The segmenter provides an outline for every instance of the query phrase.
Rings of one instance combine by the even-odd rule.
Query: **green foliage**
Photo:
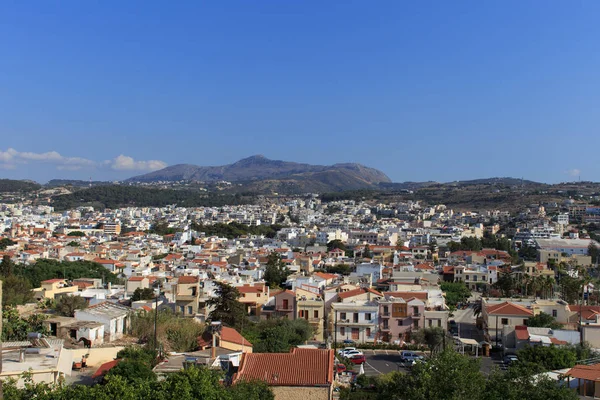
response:
[[[446,331],[440,327],[429,327],[427,328],[421,329],[415,332],[412,337],[415,342],[426,345],[429,349],[431,353],[442,350],[444,338],[446,334]]]
[[[167,222],[163,221],[158,221],[151,225],[150,229],[148,232],[153,234],[157,234],[162,236],[166,235],[173,234],[179,231],[178,229],[171,227],[169,227]]]
[[[38,183],[30,181],[15,180],[7,179],[0,179],[0,193],[25,192],[29,192],[41,189],[41,187]]]
[[[342,240],[333,240],[327,243],[327,247],[328,251],[330,251],[336,249],[336,248],[341,250],[346,251],[347,248],[344,242],[340,241]]]
[[[16,308],[7,306],[3,310],[2,341],[22,341],[27,339],[27,334],[33,332],[45,334],[49,333],[42,323],[48,318],[47,315],[41,314],[34,314],[24,317],[20,317]]]
[[[119,376],[125,379],[130,383],[138,380],[147,381],[152,381],[157,379],[149,364],[139,360],[132,360],[126,359],[121,361],[114,367],[109,370],[106,375],[108,377],[115,376]]]
[[[274,251],[269,254],[267,263],[265,267],[264,279],[267,285],[271,288],[275,288],[280,287],[281,284],[286,282],[287,277],[292,273],[282,260],[280,255]]]
[[[74,317],[75,311],[79,309],[83,309],[87,308],[88,304],[86,299],[80,296],[73,295],[75,296],[64,296],[60,297],[56,303],[55,309],[58,314],[62,316],[70,317]]]
[[[154,292],[152,288],[136,288],[131,298],[132,301],[147,300],[151,300],[155,298],[155,296]]]
[[[448,306],[456,307],[457,304],[466,302],[471,295],[471,291],[467,287],[464,282],[442,282],[441,285],[441,291],[445,292],[446,298],[446,302]]]
[[[592,262],[592,263],[596,263],[598,259],[598,255],[600,254],[600,250],[597,246],[592,243],[590,243],[590,244],[588,247],[588,255],[591,256]]]
[[[2,304],[6,306],[13,306],[26,304],[34,301],[31,283],[25,278],[13,275],[8,275],[0,279],[3,281],[2,292]]]
[[[1,262],[0,263],[0,274],[5,277],[11,275],[13,272],[15,268],[15,264],[8,255],[4,255]]]
[[[15,273],[28,279],[31,283],[33,287],[39,287],[42,281],[57,278],[64,278],[70,280],[81,278],[100,278],[107,282],[115,284],[120,281],[117,276],[98,263],[87,261],[76,261],[72,262],[47,259],[39,259],[33,264],[20,266]]]
[[[528,346],[518,351],[517,354],[520,362],[536,364],[545,370],[553,370],[573,367],[577,360],[577,352],[573,347],[565,346]]]
[[[243,331],[243,335],[253,344],[253,352],[260,353],[275,353],[282,352],[287,353],[291,348],[304,343],[313,337],[313,329],[309,323],[303,319],[290,320],[283,318],[278,319],[271,319],[262,321],[256,324],[250,325]]]
[[[175,204],[181,207],[218,207],[226,205],[233,205],[252,204],[256,197],[238,194],[234,195],[206,193],[202,193],[191,190],[153,189],[134,186],[108,185],[104,186],[98,186],[81,190],[68,194],[53,197],[53,205],[57,211],[72,209],[81,206],[93,206],[99,208],[108,208],[113,209],[133,206],[144,207],[161,207]]]
[[[0,250],[4,250],[8,247],[13,245],[17,243],[7,238],[3,238],[1,239],[0,240]]]
[[[79,243],[75,241],[72,241],[68,243],[67,246],[72,247],[80,247],[80,244]]]
[[[164,344],[165,349],[179,352],[192,351],[197,348],[197,338],[203,334],[204,326],[193,320],[179,317],[171,311],[167,309],[158,312],[157,335],[158,342]],[[131,324],[132,330],[132,335],[138,337],[141,343],[148,343],[150,348],[155,348],[154,341],[154,328],[155,312],[135,314],[132,318]]]
[[[74,237],[82,237],[86,236],[85,233],[84,233],[80,231],[72,231],[68,233],[67,236]]]
[[[536,261],[538,256],[536,247],[530,246],[523,246],[518,252],[519,257],[527,261]]]
[[[116,358],[119,359],[135,360],[143,362],[153,367],[157,364],[158,360],[157,358],[158,356],[157,352],[146,346],[128,346],[118,352]]]
[[[507,297],[511,296],[516,284],[516,283],[512,275],[507,273],[500,273],[497,281],[493,285],[493,287],[501,291],[503,297]]]
[[[560,272],[559,275],[559,284],[561,291],[561,295],[564,300],[570,304],[573,304],[579,302],[581,298],[581,293],[583,282],[581,279],[572,277],[566,273]]]
[[[485,383],[485,377],[479,372],[479,361],[462,355],[450,350],[446,350],[431,358],[428,362],[418,363],[411,369],[410,373],[406,374],[395,372],[382,377],[378,385],[379,399],[394,400],[427,400],[432,399],[447,400],[479,399]]]
[[[557,322],[555,318],[551,315],[543,312],[538,313],[540,314],[534,316],[534,317],[530,318],[526,321],[526,325],[530,327],[542,327],[554,329],[559,329],[563,326]]]
[[[347,264],[336,264],[338,265],[328,266],[324,267],[326,268],[325,270],[327,273],[340,274],[348,276],[352,272],[352,268]]]
[[[242,236],[253,235],[264,236],[270,238],[274,238],[279,230],[284,226],[275,224],[273,225],[265,225],[251,226],[236,222],[232,222],[228,224],[220,223],[209,225],[205,225],[194,223],[191,225],[191,229],[199,232],[203,232],[208,236],[216,236],[231,239],[237,238]]]
[[[216,287],[215,292],[215,296],[209,299],[206,303],[207,306],[213,308],[208,319],[211,321],[220,321],[225,325],[240,330],[245,323],[247,324],[248,319],[245,307],[243,304],[238,301],[240,294],[237,288],[222,282],[215,282]]]
[[[15,380],[7,380],[4,385],[4,392],[5,398],[13,400],[78,400],[83,399],[106,400],[168,400],[172,399],[183,400],[273,400],[274,396],[270,388],[263,382],[241,382],[233,386],[226,386],[221,383],[223,372],[203,367],[193,367],[171,374],[163,381],[157,381],[153,376],[148,374],[148,370],[139,365],[139,361],[122,361],[107,374],[103,385],[88,386],[82,385],[52,385],[40,383],[34,383],[29,375],[24,388],[18,388]],[[142,374],[147,377],[135,376],[136,372]]]

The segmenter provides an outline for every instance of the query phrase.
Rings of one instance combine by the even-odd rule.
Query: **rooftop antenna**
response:
[[[92,185],[92,177],[90,177],[89,180],[89,186],[91,189]]]

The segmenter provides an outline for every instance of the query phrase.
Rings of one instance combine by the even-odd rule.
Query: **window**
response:
[[[300,310],[299,312],[299,316],[300,318],[304,318],[304,310]]]
[[[368,321],[370,321],[372,319],[371,314],[372,313],[366,313],[365,315],[365,319]]]
[[[289,301],[288,299],[284,299],[283,302],[283,309],[286,309],[287,310],[289,305]]]
[[[354,323],[358,323],[359,321],[359,315],[358,313],[354,313],[353,316],[353,321]]]
[[[193,314],[193,308],[192,306],[188,306],[188,314]]]
[[[502,318],[501,320],[501,324],[504,325],[508,325],[508,318]]]
[[[340,319],[342,320],[346,320],[346,314],[347,313],[343,312],[341,313],[340,314]]]
[[[366,328],[366,336],[369,337],[371,336],[371,328]]]
[[[352,328],[351,332],[351,336],[353,340],[358,340],[359,338],[359,329],[357,328]]]
[[[413,315],[419,315],[419,311],[418,307],[414,306],[413,307]]]
[[[419,326],[419,321],[417,320],[415,320],[413,324],[414,328],[418,328]]]
[[[185,307],[184,306],[180,306],[180,312],[183,313],[184,313]]]
[[[343,336],[345,335],[345,327],[341,327],[340,330],[340,335]]]
[[[432,327],[432,320],[428,320],[428,326],[431,327]]]
[[[523,325],[526,325],[528,320],[529,319],[523,319]]]
[[[397,319],[398,326],[403,326],[403,321],[399,319],[398,321]]]
[[[384,329],[388,329],[389,327],[388,323],[388,319],[384,319],[383,322],[383,327]]]
[[[319,314],[318,310],[314,310],[314,311],[313,315],[315,319],[318,318],[319,318]]]
[[[438,319],[437,322],[437,326],[440,327],[441,327],[441,320]]]
[[[388,315],[389,314],[389,310],[388,306],[384,306],[383,309],[383,313],[384,315]]]
[[[478,279],[479,278],[475,275],[473,278],[473,282],[474,280],[476,282]]]
[[[553,309],[555,310],[552,310],[552,315],[555,319],[557,316],[557,310]]]

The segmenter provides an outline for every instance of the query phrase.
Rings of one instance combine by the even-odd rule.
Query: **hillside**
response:
[[[111,185],[94,187],[77,191],[69,194],[59,195],[52,198],[52,204],[57,211],[75,208],[81,206],[90,206],[100,209],[108,208],[112,209],[131,206],[144,207],[160,207],[174,204],[183,207],[217,206],[243,204],[249,204],[254,202],[254,197],[250,195],[243,195],[209,194],[188,190],[158,189],[152,189],[130,186]]]
[[[232,164],[221,166],[204,167],[187,164],[180,164],[167,167],[161,170],[128,179],[127,182],[188,181],[197,181],[206,182],[225,181],[243,183],[245,190],[256,190],[260,192],[277,191],[288,193],[294,193],[312,191],[318,192],[365,188],[374,188],[379,182],[390,182],[389,178],[381,171],[358,164],[337,164],[329,166],[314,165],[276,160],[270,160],[263,156],[252,156]]]
[[[23,192],[29,192],[38,190],[42,187],[38,183],[31,181],[21,180],[0,179],[0,193]]]

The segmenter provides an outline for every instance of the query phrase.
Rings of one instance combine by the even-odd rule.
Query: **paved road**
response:
[[[374,376],[395,371],[407,372],[407,369],[401,365],[400,355],[400,351],[392,350],[365,350],[363,352],[366,358],[366,362],[364,366],[366,375]]]
[[[472,304],[467,309],[463,310],[458,310],[454,311],[454,315],[453,319],[457,322],[459,330],[459,336],[462,338],[467,338],[474,339],[478,341],[483,341],[483,334],[477,329],[476,324],[476,318],[475,318]]]

